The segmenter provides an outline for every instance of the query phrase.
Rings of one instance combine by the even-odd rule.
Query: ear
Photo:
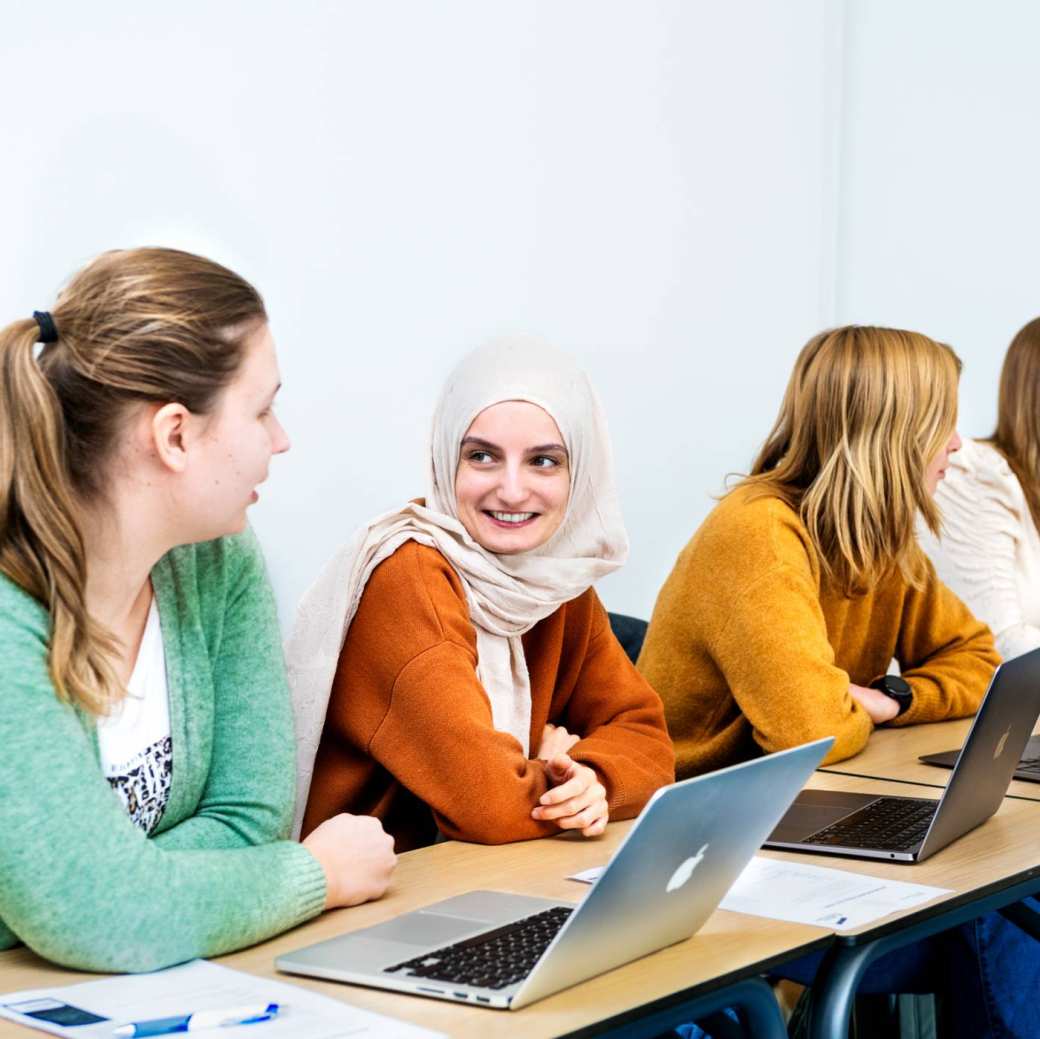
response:
[[[187,454],[191,413],[180,403],[169,403],[157,409],[151,419],[151,437],[159,462],[171,471],[179,473],[187,469],[188,459]]]

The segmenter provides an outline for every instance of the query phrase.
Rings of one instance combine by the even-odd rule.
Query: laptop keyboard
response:
[[[810,835],[803,843],[875,850],[912,851],[922,842],[936,810],[937,802],[932,800],[901,798],[879,798],[847,817]]]
[[[500,989],[519,981],[527,976],[573,911],[565,907],[555,907],[512,923],[384,969],[384,973],[406,971],[408,976],[494,989]]]
[[[1040,758],[1036,757],[1023,757],[1020,761],[1016,769],[1016,774],[1023,773],[1034,779],[1040,779]]]

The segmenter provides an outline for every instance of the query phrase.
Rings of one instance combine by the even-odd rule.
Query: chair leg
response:
[[[746,1031],[742,1024],[735,1020],[723,1011],[718,1011],[698,1020],[697,1024],[713,1039],[747,1039],[750,1033]]]
[[[998,910],[1000,914],[1013,923],[1035,940],[1040,940],[1040,913],[1023,902],[1019,902],[1004,907]]]

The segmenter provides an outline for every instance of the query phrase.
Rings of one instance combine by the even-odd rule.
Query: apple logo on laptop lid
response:
[[[688,882],[694,871],[703,859],[709,844],[704,844],[695,855],[685,859],[673,873],[666,887],[666,893],[671,893],[679,889]]]
[[[1006,730],[1000,738],[993,756],[994,761],[1001,756],[1011,732],[1011,726]]]

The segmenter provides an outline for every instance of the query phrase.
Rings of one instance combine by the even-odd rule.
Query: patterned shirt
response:
[[[110,716],[98,721],[98,736],[102,767],[110,785],[123,803],[132,821],[147,834],[151,833],[161,817],[168,799],[172,774],[172,742],[169,717],[169,702],[163,641],[158,609],[153,598],[137,658],[128,686],[127,695]]]

